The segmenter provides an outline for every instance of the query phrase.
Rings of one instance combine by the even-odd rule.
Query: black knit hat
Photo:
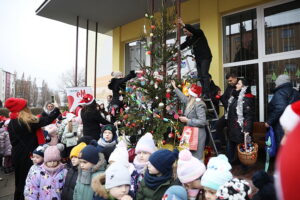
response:
[[[165,149],[161,149],[161,150],[156,151],[149,157],[149,161],[157,170],[163,174],[165,174],[170,171],[172,170],[172,166],[175,161],[177,160],[179,151],[176,148],[173,152],[169,150]]]
[[[84,148],[82,150],[80,154],[80,158],[85,160],[93,164],[97,164],[100,158],[99,157],[99,152],[97,148],[97,144],[98,145],[96,141],[94,140],[92,140],[91,143]]]

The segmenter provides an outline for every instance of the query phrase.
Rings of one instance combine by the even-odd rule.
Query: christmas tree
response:
[[[178,78],[177,61],[177,54],[178,42],[167,43],[167,37],[171,34],[176,32],[176,26],[175,22],[176,16],[175,9],[169,8],[168,10],[165,5],[165,0],[162,0],[162,7],[159,15],[155,17],[151,14],[144,14],[147,22],[144,27],[144,33],[141,38],[145,45],[146,55],[150,56],[150,65],[145,65],[145,63],[140,63],[140,69],[137,78],[127,83],[124,100],[126,107],[120,118],[124,126],[119,129],[127,135],[136,135],[140,136],[147,132],[151,132],[155,140],[176,144],[179,140],[184,125],[178,120],[178,116],[182,115],[182,111],[178,105],[178,100],[171,88],[170,80],[177,80],[178,87],[184,86]],[[187,88],[183,87],[183,92],[187,92]]]

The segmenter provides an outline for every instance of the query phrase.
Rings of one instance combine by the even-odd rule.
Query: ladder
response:
[[[208,99],[203,99],[204,103],[206,104],[207,110],[206,116],[207,118],[208,125],[205,127],[208,133],[210,138],[210,142],[211,142],[214,149],[216,153],[216,155],[218,155],[218,151],[212,135],[212,132],[216,132],[215,127],[212,127],[213,123],[215,123],[219,118],[214,105],[211,99],[210,98]]]

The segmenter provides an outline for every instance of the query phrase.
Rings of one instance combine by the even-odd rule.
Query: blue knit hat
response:
[[[170,187],[169,187],[165,193],[162,199],[165,200],[187,200],[188,198],[187,192],[185,188],[181,186],[177,185],[175,185]]]
[[[94,140],[92,140],[91,143],[82,149],[80,154],[80,158],[85,160],[93,164],[97,164],[99,160],[99,152],[97,148],[97,142]]]
[[[170,171],[172,170],[172,166],[175,161],[178,157],[178,151],[176,148],[173,152],[171,151],[166,149],[162,149],[155,152],[149,157],[149,161],[157,170],[163,174],[165,174]]]
[[[116,131],[116,127],[115,126],[111,124],[108,124],[104,126],[101,128],[101,136],[103,139],[103,134],[105,130],[108,130],[112,132],[113,136],[112,138],[115,139],[117,136]]]
[[[36,154],[42,157],[44,157],[44,155],[45,149],[50,145],[45,144],[43,145],[39,145],[33,152],[33,154]]]
[[[221,154],[216,157],[211,158],[208,163],[206,172],[203,175],[201,179],[201,185],[208,188],[212,189],[216,191],[225,183],[233,178],[232,174],[230,171],[232,167],[231,166],[228,161],[228,158],[223,154]]]

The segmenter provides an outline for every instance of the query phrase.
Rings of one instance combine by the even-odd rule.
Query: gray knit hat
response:
[[[282,74],[278,76],[275,82],[276,87],[277,87],[283,84],[288,83],[292,80],[290,79],[289,75],[283,74]]]
[[[118,162],[114,162],[109,166],[105,172],[105,188],[108,189],[109,189],[123,185],[130,185],[131,183],[131,177],[129,171],[129,169],[123,165],[123,163]]]

